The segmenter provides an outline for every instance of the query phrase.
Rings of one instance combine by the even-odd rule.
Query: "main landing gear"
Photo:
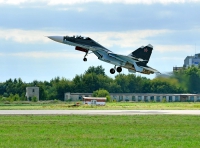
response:
[[[115,69],[113,68],[111,68],[110,71],[111,74],[114,74],[115,73]]]
[[[118,70],[116,71],[120,73],[122,70],[122,68],[121,67],[117,67],[117,69],[116,69],[116,65],[115,67],[110,69],[110,73],[113,74],[115,73],[115,69]]]

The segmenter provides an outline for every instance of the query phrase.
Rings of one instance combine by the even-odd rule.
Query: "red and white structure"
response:
[[[105,105],[106,103],[106,98],[104,97],[83,97],[83,101],[85,101],[82,103],[86,104],[91,105]]]

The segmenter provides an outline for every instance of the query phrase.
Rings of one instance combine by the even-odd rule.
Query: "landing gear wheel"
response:
[[[122,68],[121,67],[117,67],[117,72],[119,72],[119,74],[122,70]]]
[[[86,62],[87,60],[87,58],[85,58],[82,60]]]
[[[115,69],[113,68],[111,68],[110,71],[111,74],[114,74],[115,73]]]

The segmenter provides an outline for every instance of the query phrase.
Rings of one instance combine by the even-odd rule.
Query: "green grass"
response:
[[[166,115],[152,115],[118,116],[89,116],[85,115],[81,116],[80,115],[60,116],[35,116],[31,115],[25,116],[0,116],[0,148],[32,148],[45,147],[49,148],[82,147],[100,147],[104,148],[111,147],[130,147],[145,148],[143,147],[154,148],[156,147],[161,148],[186,148],[190,147],[195,148],[200,147],[200,116],[188,116]]]
[[[118,102],[106,103],[106,105],[104,106],[98,106],[82,105],[77,107],[73,107],[74,102],[69,103],[63,102],[59,101],[61,102],[55,103],[37,102],[38,103],[30,102],[13,102],[9,104],[4,104],[2,101],[0,104],[0,110],[50,110],[70,110],[68,109],[88,110],[92,109],[93,110],[97,109],[104,110],[161,110],[159,109],[166,110],[199,110],[200,108],[200,102],[178,102],[158,103],[149,103],[151,102],[145,103],[141,102],[137,103],[129,102]]]

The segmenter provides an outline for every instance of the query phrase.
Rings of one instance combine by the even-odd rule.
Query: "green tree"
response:
[[[56,87],[57,94],[56,98],[60,100],[64,101],[64,93],[72,91],[71,90],[71,82],[68,80],[64,78],[61,78],[63,79],[59,79],[61,80],[57,83],[56,84],[55,88]]]
[[[35,96],[31,98],[32,103],[33,102],[37,102],[38,101],[37,96],[36,98]]]
[[[99,89],[99,90],[94,91],[92,96],[95,97],[106,97],[108,102],[112,101],[111,100],[111,99],[110,95],[108,91],[103,89]]]
[[[83,80],[83,75],[76,75],[74,79],[72,81],[72,92],[84,92],[83,89],[83,82],[82,78]]]
[[[85,71],[85,74],[94,73],[98,75],[105,75],[105,70],[102,66],[98,66],[96,67],[92,66],[88,68],[89,69]]]
[[[186,74],[188,77],[189,82],[188,87],[189,87],[188,89],[190,93],[200,93],[200,69],[198,67],[192,66],[193,67],[188,67],[190,68],[186,69]]]

